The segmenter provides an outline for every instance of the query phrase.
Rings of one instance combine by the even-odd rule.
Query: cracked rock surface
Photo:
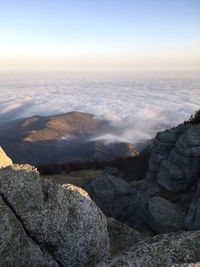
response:
[[[5,203],[2,197],[0,197],[0,266],[4,267],[9,266],[31,266],[35,267],[40,266],[50,266],[55,267],[59,266],[54,260],[52,256],[47,252],[43,250],[28,236],[21,223],[16,217],[14,213],[10,207]]]
[[[191,183],[195,181],[200,174],[200,124],[188,124],[186,125],[182,124],[174,128],[158,133],[154,141],[149,162],[149,170],[147,178],[155,181],[161,186],[171,192],[179,192],[187,188]]]
[[[144,194],[146,195],[147,199],[155,196],[159,196],[173,202],[167,206],[172,208],[166,210],[162,203],[162,209],[159,209],[163,212],[165,219],[163,220],[164,224],[169,224],[165,231],[155,231],[158,232],[168,232],[180,229],[182,223],[182,229],[191,230],[200,230],[200,152],[200,124],[186,123],[188,124],[181,124],[174,128],[160,132],[156,136],[154,140],[149,161],[149,166],[144,188]],[[172,207],[176,203],[177,208],[182,210],[183,217],[183,222],[179,219],[180,223],[176,223],[176,229],[171,227],[176,222],[175,218],[182,217],[175,214]],[[147,217],[147,222],[151,222],[150,216]],[[159,221],[161,217],[159,216]]]
[[[71,185],[65,185],[62,187],[41,178],[35,169],[28,165],[13,165],[0,171],[0,192],[1,196],[0,203],[0,212],[1,216],[0,225],[0,244],[0,266],[21,266],[94,266],[101,260],[109,257],[109,242],[106,218],[84,190]]]

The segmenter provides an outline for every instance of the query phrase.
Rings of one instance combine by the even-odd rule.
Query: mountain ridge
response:
[[[106,133],[115,132],[116,128],[110,124],[109,120],[98,120],[93,114],[77,112],[70,112],[63,114],[59,114],[51,116],[34,116],[5,123],[1,125],[0,140],[0,144],[8,155],[17,163],[27,163],[35,165],[46,163],[52,163],[81,160],[111,160],[115,158],[136,156],[140,153],[132,144],[124,142],[119,142],[107,143],[100,138]]]

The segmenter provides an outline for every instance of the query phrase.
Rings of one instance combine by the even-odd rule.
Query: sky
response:
[[[79,71],[96,70],[100,71],[165,70],[200,70],[200,0],[83,0],[25,0],[0,0],[0,71],[27,70],[49,70],[58,71],[62,70]]]

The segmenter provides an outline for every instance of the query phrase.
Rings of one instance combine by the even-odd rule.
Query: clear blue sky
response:
[[[13,67],[18,68],[39,68],[96,69],[143,69],[159,68],[163,69],[184,68],[193,69],[200,67],[200,0],[103,0],[28,0],[24,1],[14,0],[0,0],[0,69]]]

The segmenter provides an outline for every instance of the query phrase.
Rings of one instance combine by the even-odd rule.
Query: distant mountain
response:
[[[8,155],[17,163],[29,163],[35,165],[44,163],[73,161],[76,160],[111,160],[115,158],[135,156],[139,154],[133,145],[125,142],[107,144],[102,140],[97,140],[97,137],[115,131],[108,121],[98,119],[92,114],[76,112],[70,112],[70,113],[45,117],[41,116],[34,116],[29,118],[21,119],[6,123],[0,125],[0,144]]]

